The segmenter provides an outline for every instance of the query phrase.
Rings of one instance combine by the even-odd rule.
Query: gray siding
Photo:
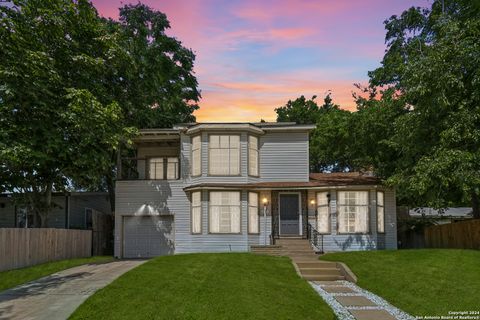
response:
[[[167,214],[174,215],[175,243],[175,253],[210,252],[249,251],[249,245],[260,244],[263,239],[263,216],[260,220],[261,226],[261,233],[257,235],[248,234],[247,213],[248,213],[247,192],[242,190],[241,197],[241,234],[210,234],[208,216],[208,191],[202,191],[202,234],[191,234],[190,205],[190,199],[183,190],[183,181],[139,181],[118,181],[116,187],[115,237],[115,257],[121,257],[122,245],[123,216],[140,215],[156,215]],[[271,231],[271,217],[267,216],[267,240]]]
[[[389,189],[384,190],[385,194],[385,234],[377,234],[376,201],[376,189],[369,189],[369,226],[370,230],[368,234],[337,234],[337,213],[331,214],[330,227],[331,233],[323,235],[323,239],[324,251],[352,251],[382,249],[396,249],[396,216],[395,195],[393,190]],[[309,204],[309,221],[315,225],[315,208]],[[336,200],[338,189],[332,189],[328,190],[331,196],[330,200]],[[318,190],[309,190],[308,199],[315,199],[315,195]],[[350,188],[343,188],[343,190],[364,190],[366,188],[352,187]]]
[[[260,177],[261,181],[309,181],[309,157],[308,132],[283,133],[279,132],[277,133],[268,133],[260,137]]]
[[[254,177],[248,176],[248,133],[240,133],[241,160],[239,176],[210,176],[208,172],[208,133],[204,132],[201,134],[202,140],[202,175],[197,177],[190,177],[191,151],[190,136],[181,135],[181,147],[182,171],[181,176],[186,180],[186,184],[209,183],[244,183],[262,181],[309,181],[309,155],[308,132],[295,132],[287,133],[281,132],[267,133],[259,137],[259,177]]]

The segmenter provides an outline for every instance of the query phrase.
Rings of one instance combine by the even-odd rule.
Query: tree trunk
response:
[[[480,201],[478,191],[477,191],[474,189],[471,194],[471,201],[473,214],[473,218],[476,219],[480,219]]]
[[[41,218],[41,228],[46,228],[48,225],[48,217],[51,209],[52,199],[52,193],[53,185],[52,183],[48,183],[46,188],[44,198],[45,196],[45,206],[40,214]]]
[[[111,209],[111,213],[114,214],[115,210],[115,180],[111,174],[106,176],[106,181],[108,192]]]

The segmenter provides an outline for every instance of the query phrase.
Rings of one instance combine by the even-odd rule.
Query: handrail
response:
[[[319,233],[313,226],[311,223],[308,223],[307,228],[307,239],[309,239],[311,244],[318,250],[320,246],[320,251],[316,251],[322,254],[324,253],[323,242],[323,234]]]

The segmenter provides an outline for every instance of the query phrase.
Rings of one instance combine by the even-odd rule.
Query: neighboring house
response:
[[[435,224],[445,224],[464,220],[473,218],[473,212],[471,207],[456,207],[440,209],[436,209],[428,207],[418,207],[420,208],[409,209],[409,218],[416,219],[427,219],[431,220]]]
[[[52,201],[55,205],[48,218],[47,227],[55,228],[92,229],[93,217],[96,211],[108,215],[111,211],[108,197],[108,193],[100,192],[71,192],[66,194],[60,193],[55,193],[52,197]],[[20,206],[14,204],[11,194],[0,194],[0,228],[12,228],[16,227],[23,228],[27,225],[29,227],[33,226],[36,218],[32,213],[26,214],[26,210]]]
[[[309,133],[315,126],[290,123],[194,123],[174,126],[170,129],[149,129],[140,131],[140,135],[135,141],[135,156],[120,161],[116,185],[115,240],[115,256],[125,258],[154,256],[174,253],[248,251],[252,245],[270,244],[276,239],[283,237],[306,237],[309,224],[323,235],[324,251],[395,249],[397,245],[396,232],[396,207],[394,190],[382,186],[378,179],[357,173],[309,174]]]

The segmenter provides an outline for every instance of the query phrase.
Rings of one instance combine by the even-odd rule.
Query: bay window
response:
[[[325,234],[330,233],[330,224],[329,205],[329,201],[328,192],[318,192],[316,196],[317,208],[317,230],[319,233],[323,233]]]
[[[197,176],[201,175],[201,137],[199,134],[198,136],[192,137],[192,146],[191,144],[192,150],[192,167],[191,172],[192,176]]]
[[[385,232],[385,218],[384,199],[384,192],[379,191],[378,193],[377,191],[377,230],[380,234]]]
[[[259,225],[258,204],[258,193],[253,192],[249,192],[248,199],[248,232],[254,234],[259,233]]]
[[[191,197],[191,222],[192,220],[191,231],[192,233],[197,234],[201,233],[201,224],[202,218],[201,220],[202,215],[201,204],[201,191],[195,191],[197,192],[192,192]]]
[[[259,162],[258,141],[258,137],[254,136],[249,136],[248,139],[248,150],[249,164],[248,162],[249,170],[249,175],[254,176],[258,176],[259,174],[259,168],[258,164]]]
[[[240,135],[209,135],[209,174],[214,175],[221,175],[223,176],[240,175]]]
[[[213,191],[209,193],[209,229],[210,233],[240,233],[240,215],[241,209],[240,196],[240,192]]]
[[[338,193],[338,229],[339,233],[368,233],[368,191],[342,191]]]

